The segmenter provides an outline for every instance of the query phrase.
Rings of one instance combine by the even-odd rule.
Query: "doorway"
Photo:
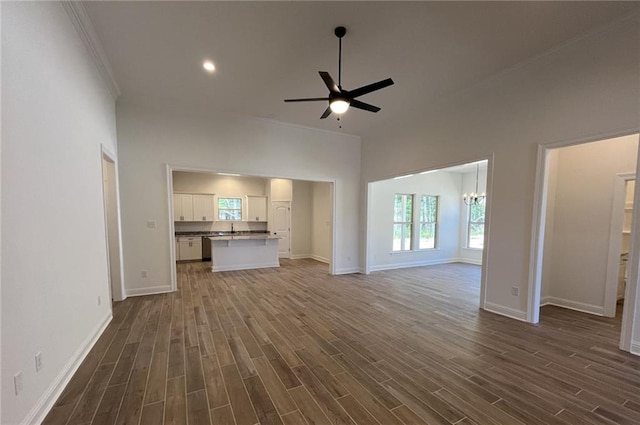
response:
[[[114,301],[123,301],[126,297],[123,275],[122,264],[120,229],[120,221],[118,199],[118,190],[117,169],[114,157],[103,149],[102,156],[103,197],[105,216],[105,230],[107,245],[107,257],[111,299]]]
[[[386,270],[454,263],[466,263],[477,279],[476,299],[480,308],[485,309],[486,258],[489,228],[492,157],[476,161],[421,171],[369,183],[367,194],[367,226],[365,264],[366,273]]]
[[[540,318],[540,306],[551,305],[600,316],[615,317],[618,295],[618,270],[613,270],[613,263],[619,268],[622,250],[623,222],[622,212],[625,202],[626,182],[634,179],[637,166],[638,144],[638,134],[593,141],[539,148],[535,206],[529,305],[527,320],[536,324]],[[634,304],[625,297],[625,317]],[[623,334],[626,320],[622,320]],[[612,236],[617,227],[616,235]]]

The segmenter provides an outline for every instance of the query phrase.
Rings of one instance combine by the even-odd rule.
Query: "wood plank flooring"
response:
[[[640,424],[640,359],[617,349],[620,319],[607,319],[553,307],[544,307],[541,324],[534,326],[478,310],[479,266],[453,264],[380,272],[369,275],[329,276],[326,265],[310,260],[284,260],[280,269],[211,273],[206,263],[178,264],[178,293],[132,298],[114,305],[114,318],[44,421],[47,425],[148,424],[290,425],[544,424]]]

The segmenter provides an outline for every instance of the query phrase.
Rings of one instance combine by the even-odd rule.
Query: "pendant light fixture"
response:
[[[486,193],[484,192],[481,194],[478,193],[479,168],[479,162],[476,166],[476,174],[475,191],[470,194],[464,193],[463,198],[464,203],[468,206],[475,205],[484,205],[486,198]]]

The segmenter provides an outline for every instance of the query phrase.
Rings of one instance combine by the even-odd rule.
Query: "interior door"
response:
[[[272,230],[274,235],[279,237],[279,258],[290,258],[290,202],[280,201],[276,201],[272,203],[273,213],[273,225]]]

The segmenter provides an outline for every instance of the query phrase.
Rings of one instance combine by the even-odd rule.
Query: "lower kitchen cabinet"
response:
[[[178,261],[189,260],[202,260],[202,237],[179,237],[177,240],[177,251],[176,256]]]

